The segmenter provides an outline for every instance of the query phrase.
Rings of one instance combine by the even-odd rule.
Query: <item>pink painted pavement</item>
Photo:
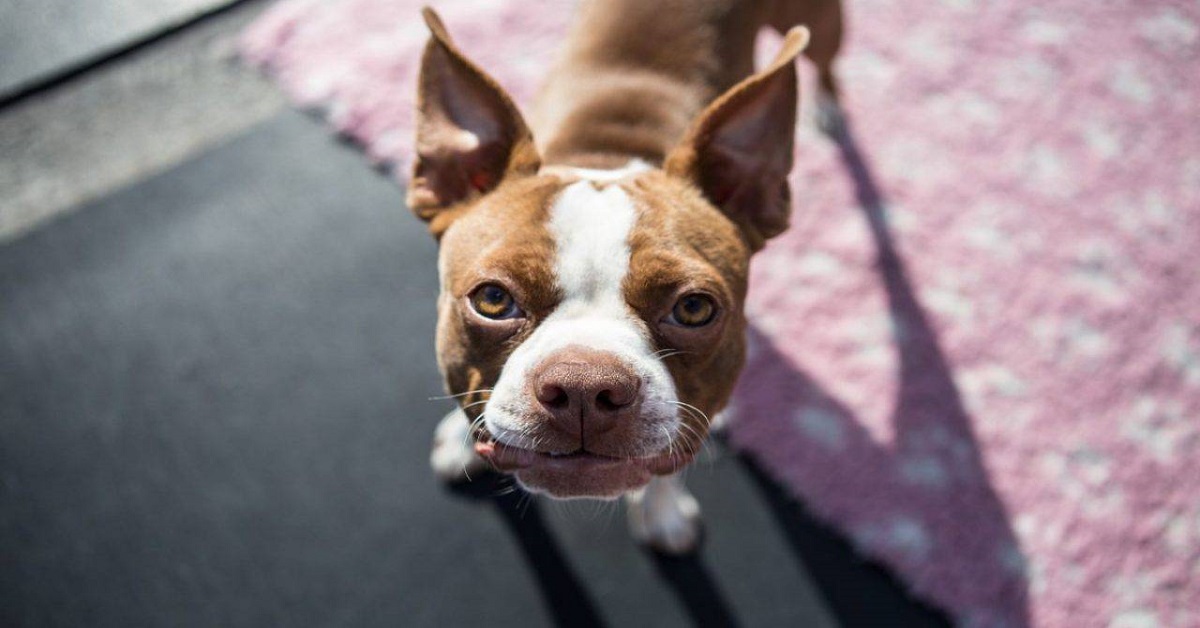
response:
[[[752,455],[821,517],[840,527],[864,554],[889,565],[913,590],[970,626],[1200,626],[1200,192],[1200,4],[1192,0],[1015,3],[996,0],[850,0],[848,45],[840,65],[852,131],[834,142],[813,130],[807,99],[798,138],[794,226],[755,260],[750,303],[752,354],[735,399],[729,442]],[[242,38],[244,58],[269,72],[299,105],[323,110],[335,130],[359,142],[373,161],[404,166],[410,151],[415,70],[426,33],[413,0],[284,1],[270,9]],[[526,103],[560,42],[573,2],[466,1],[436,3],[462,47]]]

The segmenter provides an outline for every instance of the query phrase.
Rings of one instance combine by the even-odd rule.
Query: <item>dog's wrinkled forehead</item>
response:
[[[554,199],[564,187],[560,181],[550,177],[536,177],[503,186],[462,211],[463,215],[456,219],[439,242],[439,269],[444,297],[462,297],[480,281],[500,277],[530,289],[540,288],[539,294],[531,296],[537,301],[556,301],[557,282],[550,264],[555,250],[555,244],[548,228],[549,209]]]
[[[442,239],[439,266],[444,297],[461,298],[483,281],[501,279],[522,293],[516,295],[533,317],[556,308],[585,302],[615,314],[619,300],[639,301],[639,292],[652,285],[708,278],[732,290],[731,298],[738,302],[748,254],[731,223],[701,200],[693,190],[636,161],[617,171],[551,166],[538,175],[499,188],[462,213]]]
[[[588,170],[564,169],[531,179],[510,189],[499,189],[458,220],[442,242],[441,269],[444,289],[459,295],[479,281],[497,276],[508,280],[524,291],[553,292],[552,301],[566,303],[584,301],[611,306],[620,295],[620,286],[629,269],[630,237],[638,221],[639,210],[627,190],[612,178],[591,178]],[[535,310],[550,294],[524,295]]]

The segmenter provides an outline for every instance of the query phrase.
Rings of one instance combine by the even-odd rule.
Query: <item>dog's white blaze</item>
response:
[[[635,313],[627,306],[621,289],[629,268],[631,252],[628,240],[639,216],[631,198],[616,184],[599,189],[586,179],[567,186],[553,203],[548,226],[556,245],[554,268],[558,285],[564,298],[554,311],[508,359],[484,412],[490,433],[506,443],[529,446],[523,435],[528,427],[524,420],[532,409],[525,382],[529,370],[547,356],[568,345],[582,345],[618,354],[642,377],[644,433],[641,454],[653,454],[665,447],[678,428],[674,385],[663,363],[653,356],[651,343]]]
[[[542,168],[542,173],[560,173],[569,177],[575,177],[599,183],[612,183],[652,169],[648,163],[640,159],[632,159],[623,167],[616,169],[596,169],[568,166],[553,165]]]
[[[556,243],[556,258],[555,269],[559,286],[565,297],[560,307],[585,303],[613,310],[624,310],[621,286],[628,271],[631,252],[628,243],[628,237],[636,221],[636,211],[627,194],[619,186],[610,186],[598,191],[589,181],[580,181],[565,188],[552,208],[549,227]]]

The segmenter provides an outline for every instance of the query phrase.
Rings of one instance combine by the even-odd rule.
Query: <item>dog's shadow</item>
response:
[[[451,485],[450,489],[462,497],[490,501],[511,535],[516,540],[538,583],[544,604],[557,626],[601,627],[605,625],[593,599],[565,558],[554,536],[546,523],[536,499],[513,485],[513,479],[491,472],[486,472],[470,481]]]
[[[519,546],[538,584],[543,601],[556,626],[597,627],[606,625],[593,599],[565,557],[546,523],[536,498],[513,486],[511,479],[495,473],[487,472],[471,481],[449,486],[453,492],[463,497],[490,502]],[[647,552],[657,572],[670,587],[696,627],[729,627],[739,625],[721,592],[699,555],[669,556]]]
[[[982,462],[972,424],[935,331],[913,289],[904,262],[888,230],[885,202],[848,126],[844,126],[834,134],[877,253],[876,266],[886,297],[898,357],[897,372],[898,389],[892,414],[894,443],[884,446],[873,440],[856,416],[756,329],[750,329],[751,354],[735,395],[737,412],[729,438],[798,476],[804,473],[806,488],[821,496],[820,509],[861,542],[898,558],[917,578],[906,583],[927,599],[935,592],[950,602],[957,619],[985,625],[1029,626],[1025,565],[1007,515]],[[863,599],[846,599],[844,584],[813,569],[812,540],[800,537],[795,523],[807,517],[757,465],[743,458],[796,550],[839,617],[846,621],[865,605]]]

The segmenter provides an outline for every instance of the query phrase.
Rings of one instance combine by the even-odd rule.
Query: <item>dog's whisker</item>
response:
[[[482,399],[484,400],[475,401],[462,406],[462,409],[465,410],[469,408],[488,403],[489,399]]]
[[[677,455],[675,439],[665,426],[659,426],[664,436],[667,440],[667,454],[670,459],[674,461]]]
[[[483,389],[477,389],[461,393],[441,396],[433,396],[426,398],[430,401],[454,399],[459,397],[463,397],[479,393],[491,393],[495,389],[488,388]]]
[[[485,420],[485,414],[481,412],[479,416],[472,421],[469,426],[463,444],[464,448],[468,448],[473,450],[473,443],[476,431],[481,427]],[[468,467],[469,459],[463,461],[463,473],[468,481],[473,481],[469,474]]]
[[[682,430],[686,430],[686,432],[681,432],[680,436],[688,443],[690,449],[699,451],[695,452],[702,455],[709,454],[709,463],[713,461],[711,446],[707,439],[695,428],[685,423],[681,423],[677,426]]]
[[[711,419],[701,410],[693,405],[681,401],[675,400],[670,403],[683,407],[690,409],[698,413],[704,420],[707,424],[711,425]]]
[[[486,419],[483,412],[479,416],[472,420],[465,435],[464,434],[463,445],[466,449],[472,447],[472,442],[475,440],[477,432],[482,426]]]
[[[520,517],[524,519],[530,506],[531,506],[535,497],[529,493],[525,493],[518,502],[518,508]],[[514,480],[513,491],[518,490]]]
[[[680,423],[679,428],[687,430],[686,440],[691,444],[699,445],[698,450],[696,453],[705,458],[710,465],[715,459],[715,453],[708,439],[703,436],[697,429],[686,423]],[[683,411],[693,418],[706,419],[702,412],[680,406]]]
[[[703,413],[691,406],[684,404],[679,406],[682,412],[695,419],[699,419],[703,421],[707,424],[706,417]],[[696,429],[685,423],[681,423],[679,426],[688,428],[691,431],[695,433],[696,437],[706,445],[707,445],[707,439],[703,438]]]

